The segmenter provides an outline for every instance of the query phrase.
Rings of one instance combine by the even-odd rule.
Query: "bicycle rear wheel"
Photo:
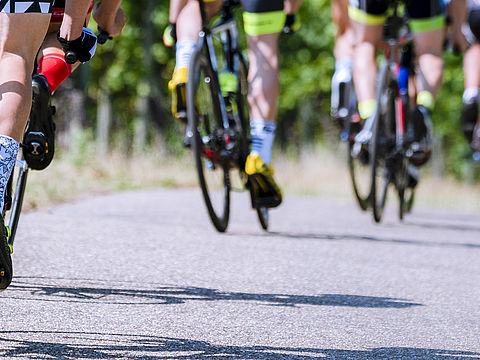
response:
[[[224,232],[229,224],[230,192],[229,166],[226,162],[223,155],[226,150],[227,137],[225,133],[222,119],[219,96],[219,86],[208,59],[202,52],[202,48],[200,46],[193,54],[189,69],[187,85],[187,104],[188,124],[192,139],[192,146],[200,185],[209,216],[215,228],[220,232]]]
[[[5,192],[5,203],[3,217],[4,215],[5,223],[8,227],[7,235],[8,235],[7,241],[12,247],[14,242],[20,216],[23,204],[23,202],[26,186],[27,178],[29,169],[27,164],[22,155],[16,162],[9,179]]]
[[[391,74],[387,64],[385,63],[381,70],[377,95],[377,106],[370,145],[371,191],[371,203],[374,219],[377,223],[381,221],[387,197],[388,190],[392,177],[389,154],[391,150],[391,146],[395,138],[392,134],[392,127],[394,132],[395,110],[395,95],[391,81]]]
[[[358,204],[363,211],[367,210],[369,206],[369,202],[371,186],[370,179],[370,170],[368,152],[364,151],[357,154],[357,150],[355,148],[355,142],[354,138],[356,133],[349,133],[348,146],[348,166],[354,194]],[[357,123],[350,123],[350,128],[354,125]]]

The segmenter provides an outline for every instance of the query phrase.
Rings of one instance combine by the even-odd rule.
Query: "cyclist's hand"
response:
[[[101,4],[103,3],[100,1],[95,4],[92,14],[93,18],[97,23],[98,27],[102,29],[108,33],[110,37],[115,37],[120,36],[125,25],[127,20],[124,11],[120,8],[118,8],[114,18],[113,19],[102,11]]]
[[[92,30],[84,27],[82,33],[80,37],[74,40],[69,41],[65,39],[60,37],[60,31],[57,35],[57,38],[66,54],[65,58],[68,63],[73,63],[77,61],[77,60],[83,63],[88,61],[92,58],[95,53],[97,45],[97,38]]]

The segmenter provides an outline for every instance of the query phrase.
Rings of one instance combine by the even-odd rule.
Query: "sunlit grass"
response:
[[[46,170],[38,172],[34,171],[30,172],[25,200],[25,210],[112,192],[136,189],[161,187],[174,188],[185,187],[196,188],[198,184],[193,159],[189,151],[185,149],[184,156],[173,156],[153,151],[147,151],[140,155],[127,156],[118,150],[100,159],[93,154],[86,155],[80,160],[68,154],[59,154]],[[290,156],[275,154],[274,159],[277,180],[284,191],[285,195],[311,196],[337,199],[354,202],[345,157],[345,150],[341,148],[334,150],[317,147],[303,150]],[[437,180],[429,176],[428,171],[422,178],[417,192],[416,206],[480,212],[480,184],[472,185],[457,182],[452,179]],[[397,201],[394,196],[390,196],[389,202]]]

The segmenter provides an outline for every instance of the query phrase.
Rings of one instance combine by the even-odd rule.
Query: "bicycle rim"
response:
[[[218,86],[206,56],[202,54],[201,49],[197,49],[192,58],[188,76],[187,89],[187,106],[189,127],[192,132],[192,145],[200,185],[209,216],[215,228],[220,232],[224,232],[228,226],[229,216],[230,194],[229,168],[221,156],[225,148],[225,139],[219,101]]]

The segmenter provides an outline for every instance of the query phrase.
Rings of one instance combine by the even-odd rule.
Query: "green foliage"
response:
[[[134,1],[124,1],[122,6],[128,18],[127,25],[121,37],[99,47],[94,60],[89,64],[87,90],[91,106],[95,106],[99,91],[107,88],[112,96],[114,119],[113,130],[122,134],[119,138],[128,143],[132,143],[135,119],[139,116],[139,97],[148,98],[149,123],[152,142],[159,138],[154,133],[160,133],[164,143],[174,153],[181,151],[181,129],[169,113],[170,101],[167,85],[174,67],[175,57],[174,51],[163,46],[162,37],[164,29],[168,23],[168,1],[139,0]],[[331,125],[329,118],[330,94],[330,83],[334,68],[333,46],[335,30],[331,18],[331,2],[327,0],[310,0],[303,3],[299,14],[303,25],[299,32],[293,35],[281,35],[280,45],[281,89],[279,104],[277,142],[285,148],[289,145],[295,149],[306,142],[318,142],[327,132],[326,127]],[[467,145],[461,133],[459,122],[463,82],[460,58],[447,53],[443,88],[439,96],[433,119],[437,135],[442,138],[445,148],[446,169],[460,177],[465,176],[465,162]],[[96,110],[90,108],[87,113],[92,117]],[[91,27],[97,28],[92,22]]]

